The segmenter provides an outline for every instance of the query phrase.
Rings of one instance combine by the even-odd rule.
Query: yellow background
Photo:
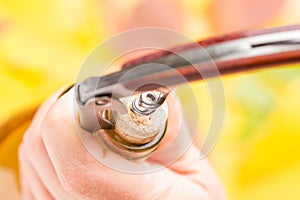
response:
[[[0,5],[0,89],[1,93],[0,104],[0,166],[13,170],[17,175],[17,147],[36,108],[45,98],[62,86],[74,82],[78,71],[82,63],[92,50],[102,41],[117,32],[132,27],[136,27],[134,20],[124,25],[124,20],[129,19],[135,9],[142,1],[133,0],[129,1],[120,0],[114,1],[113,6],[108,1],[52,0],[39,1],[35,0],[20,1],[14,0],[1,0]],[[230,199],[279,199],[300,199],[299,183],[300,171],[300,120],[298,116],[300,112],[300,70],[297,65],[279,69],[263,71],[255,73],[231,76],[224,78],[224,85],[226,96],[226,117],[224,130],[220,139],[210,156],[211,160],[225,185]],[[240,29],[236,28],[221,29],[213,19],[210,12],[214,4],[221,1],[204,0],[200,1],[193,0],[183,1],[177,1],[172,8],[181,10],[180,21],[168,28],[174,28],[193,38],[200,38]],[[278,13],[253,27],[265,27],[300,22],[300,15],[298,9],[300,5],[298,0],[286,1]],[[202,83],[197,83],[193,86],[200,91],[206,90]],[[201,97],[203,104],[209,104],[208,97]],[[204,109],[199,111],[204,115],[210,113]],[[203,131],[209,121],[203,121]],[[119,17],[123,17],[123,22],[118,24]],[[142,26],[140,21],[137,26]],[[117,16],[113,15],[119,11]]]

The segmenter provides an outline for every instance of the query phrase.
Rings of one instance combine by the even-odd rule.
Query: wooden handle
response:
[[[171,55],[174,52],[178,53],[193,49],[194,48],[199,48],[199,45],[204,48],[210,47],[210,46],[223,43],[225,42],[234,41],[241,39],[245,39],[257,36],[264,37],[264,35],[275,33],[283,33],[289,31],[300,30],[300,25],[294,25],[292,26],[282,27],[260,30],[235,33],[211,38],[194,43],[182,45],[168,50],[160,50],[156,52],[130,61],[124,64],[121,68],[131,68],[141,64],[155,62],[155,60],[162,59],[167,56]],[[294,50],[266,55],[234,59],[233,60],[217,61],[219,60],[214,61],[218,69],[221,74],[229,74],[238,72],[264,68],[281,65],[300,62],[300,48],[295,48]],[[195,76],[196,70],[187,67],[183,69],[178,69],[178,71],[188,79],[191,80],[199,79],[199,76]],[[297,39],[297,46],[300,43]],[[290,38],[286,38],[287,41]]]

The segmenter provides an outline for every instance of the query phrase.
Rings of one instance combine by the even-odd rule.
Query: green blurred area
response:
[[[0,104],[0,126],[12,117],[24,117],[24,123],[20,123],[15,129],[9,129],[10,135],[0,143],[0,165],[17,170],[16,149],[30,120],[30,115],[22,115],[21,113],[34,108],[53,92],[64,85],[73,83],[76,79],[76,75],[81,65],[90,52],[103,40],[110,36],[105,27],[106,22],[102,15],[101,1],[70,1],[62,0],[40,1],[28,0],[25,5],[15,0],[5,0],[0,3],[0,88],[1,93]],[[226,99],[226,117],[224,130],[220,139],[210,156],[211,160],[221,177],[228,192],[229,199],[296,199],[300,199],[299,183],[300,171],[300,119],[298,115],[300,111],[300,71],[299,66],[286,66],[281,68],[246,74],[224,77],[224,84]],[[203,83],[197,83],[193,86],[198,89],[200,94],[204,94],[206,89]],[[200,97],[200,104],[209,105],[209,93]],[[202,116],[211,116],[209,109],[198,110]],[[209,123],[209,119],[204,119],[203,131]],[[188,1],[190,6],[196,4],[200,7],[195,1]]]

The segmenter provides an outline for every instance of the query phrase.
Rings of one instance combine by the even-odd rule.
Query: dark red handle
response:
[[[295,25],[291,26],[275,28],[253,31],[236,33],[215,37],[200,41],[196,44],[187,44],[166,50],[165,51],[161,50],[139,58],[130,61],[124,64],[121,68],[131,68],[138,65],[151,62],[165,57],[169,55],[173,54],[172,51],[178,53],[195,48],[199,47],[199,45],[205,48],[213,45],[235,40],[257,36],[261,36],[272,33],[277,33],[296,30],[300,30],[300,25]],[[268,67],[286,64],[300,62],[300,48],[289,51],[277,53],[266,55],[251,57],[249,57],[225,61],[220,61],[216,60],[215,63],[219,70],[221,74],[229,74],[231,73]],[[198,73],[192,68],[186,68],[184,69],[177,69],[186,77],[191,77],[187,79],[193,80],[193,73]],[[299,41],[297,41],[297,45],[299,45]],[[196,78],[199,79],[199,77]]]

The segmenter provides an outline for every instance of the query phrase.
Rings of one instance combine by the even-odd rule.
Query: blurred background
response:
[[[0,89],[1,93],[0,104],[0,191],[1,199],[18,199],[18,173],[17,148],[27,127],[36,109],[44,99],[60,87],[73,83],[82,64],[91,51],[100,43],[114,34],[133,28],[151,26],[169,28],[180,32],[191,38],[198,39],[235,31],[293,24],[300,22],[300,1],[296,0],[140,0],[45,0],[41,1],[35,0],[20,1],[14,0],[1,0],[0,5]],[[274,200],[291,199],[300,199],[299,183],[300,171],[300,119],[298,115],[300,111],[300,69],[298,65],[246,74],[223,77],[227,104],[225,126],[220,139],[209,157],[225,185],[229,199],[270,199]],[[194,83],[193,87],[200,91],[205,90],[203,83]],[[202,104],[209,103],[208,97],[201,96]],[[203,131],[208,122],[203,121]],[[11,196],[3,196],[5,190]],[[207,110],[198,110],[205,115]]]

